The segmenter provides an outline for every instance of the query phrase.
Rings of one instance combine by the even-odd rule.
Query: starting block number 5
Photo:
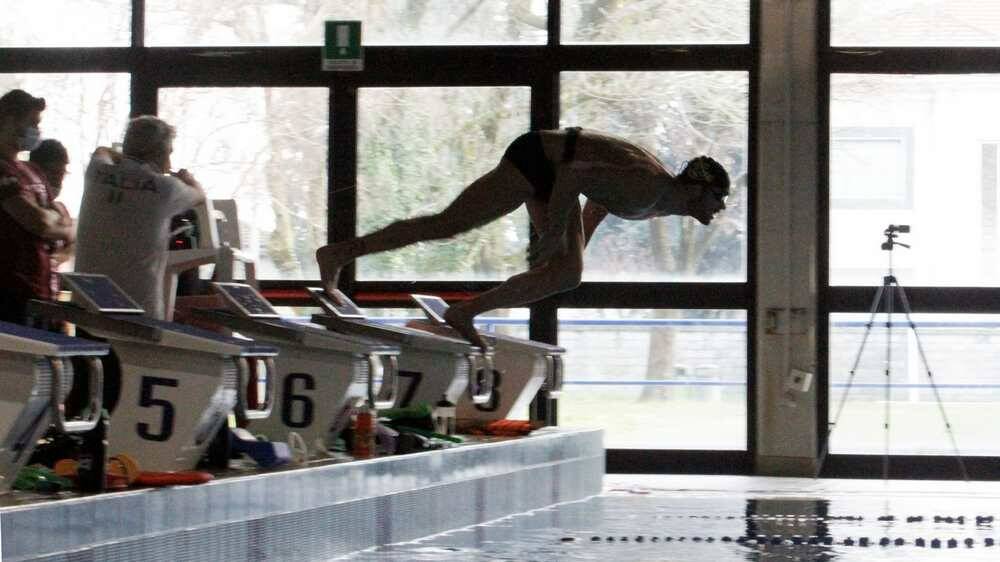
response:
[[[142,439],[161,442],[169,440],[173,434],[175,409],[173,404],[169,400],[153,397],[157,386],[162,386],[175,388],[179,386],[178,380],[170,378],[149,376],[143,376],[141,380],[139,407],[144,408],[150,408],[157,407],[162,408],[159,427],[155,432],[151,431],[151,425],[143,421],[136,424],[137,433]]]

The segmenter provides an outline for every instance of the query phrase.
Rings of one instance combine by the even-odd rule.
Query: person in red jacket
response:
[[[0,249],[0,320],[25,324],[25,306],[30,299],[50,300],[54,297],[51,282],[51,246],[58,241],[70,244],[76,239],[72,221],[52,208],[47,182],[40,169],[29,163],[18,160],[18,153],[36,148],[41,134],[38,128],[45,105],[44,99],[35,97],[20,89],[14,89],[0,97]]]

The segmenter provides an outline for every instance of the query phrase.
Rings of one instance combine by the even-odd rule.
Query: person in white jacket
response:
[[[204,201],[205,195],[201,186],[188,170],[170,171],[170,159],[176,132],[172,126],[155,116],[140,116],[128,122],[121,154],[101,146],[95,151],[85,174],[84,190],[78,223],[75,271],[104,274],[108,276],[145,309],[148,316],[164,319],[164,279],[167,265],[171,218],[190,209]]]

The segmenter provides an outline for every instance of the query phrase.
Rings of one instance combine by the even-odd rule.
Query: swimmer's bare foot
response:
[[[444,317],[445,321],[461,335],[465,339],[485,352],[489,347],[485,341],[474,327],[473,322],[474,316],[470,316],[462,309],[461,304],[451,305],[445,312]]]
[[[333,296],[333,290],[338,287],[339,275],[342,267],[354,259],[353,249],[355,245],[352,240],[323,246],[316,250],[315,257],[320,270],[320,275],[323,289],[328,295]]]

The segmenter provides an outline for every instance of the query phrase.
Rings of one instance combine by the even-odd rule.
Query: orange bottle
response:
[[[351,454],[356,459],[365,459],[372,458],[375,453],[375,417],[374,413],[366,401],[359,409],[355,417],[353,432],[353,438]]]

